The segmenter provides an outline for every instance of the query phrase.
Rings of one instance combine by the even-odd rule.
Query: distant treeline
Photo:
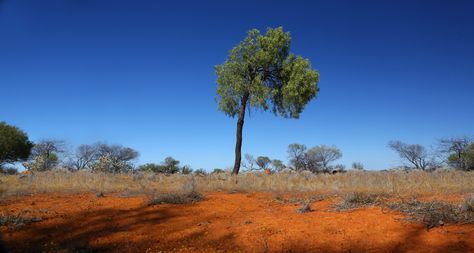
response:
[[[4,122],[0,122],[0,170],[3,173],[13,174],[18,172],[12,165],[20,161],[28,171],[35,172],[47,171],[57,169],[65,169],[71,171],[87,170],[97,172],[120,173],[134,171],[144,171],[158,173],[174,174],[178,173],[185,174],[193,173],[200,174],[206,174],[207,170],[201,169],[193,170],[189,165],[182,166],[179,161],[170,156],[165,158],[160,164],[152,163],[136,166],[136,161],[140,153],[132,148],[119,145],[112,145],[100,142],[93,144],[81,144],[73,150],[66,149],[65,142],[57,140],[42,140],[34,143],[29,140],[27,134],[15,126],[8,125]],[[399,168],[408,169],[416,169],[430,171],[443,167],[448,167],[465,171],[474,170],[474,141],[468,137],[457,137],[437,140],[436,148],[428,151],[424,146],[417,144],[408,144],[398,141],[390,141],[388,147],[395,150],[405,164]],[[246,153],[243,165],[245,171],[264,171],[268,173],[280,172],[289,170],[298,172],[307,171],[314,173],[336,173],[345,171],[345,166],[340,164],[331,165],[343,156],[339,147],[333,146],[320,145],[308,149],[304,144],[290,144],[287,150],[289,160],[287,165],[282,160],[272,159],[266,156],[255,157]],[[364,170],[363,164],[355,161],[352,165],[353,170]],[[221,173],[227,170],[216,168],[211,173]]]

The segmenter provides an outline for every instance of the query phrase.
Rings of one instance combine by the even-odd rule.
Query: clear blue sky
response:
[[[215,83],[214,66],[223,62],[231,48],[243,38],[248,29],[282,26],[293,35],[292,51],[310,59],[321,76],[319,97],[309,104],[299,120],[280,119],[269,113],[256,112],[245,122],[243,152],[287,160],[287,144],[298,142],[311,146],[321,144],[334,144],[341,148],[344,155],[340,162],[349,166],[354,161],[360,161],[370,169],[381,169],[400,164],[398,157],[387,148],[387,141],[394,139],[431,146],[438,137],[474,134],[474,1],[286,1],[212,1],[136,1],[50,0],[36,1],[0,0],[0,119],[24,129],[33,141],[45,138],[63,139],[74,145],[99,141],[122,144],[137,149],[141,154],[139,163],[160,162],[168,154],[195,168],[211,169],[233,164],[236,121],[219,112],[215,100]]]

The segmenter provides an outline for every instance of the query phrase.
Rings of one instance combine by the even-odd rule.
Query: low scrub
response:
[[[185,204],[198,202],[203,200],[204,198],[202,194],[198,192],[194,191],[190,191],[192,192],[184,193],[166,193],[157,195],[150,199],[147,206],[151,206],[161,204]]]
[[[474,195],[467,195],[469,196],[465,196],[464,200],[461,207],[464,212],[474,212]]]
[[[18,215],[14,215],[0,214],[0,227],[3,226],[7,226],[11,229],[16,229],[24,226],[30,223],[42,221],[43,219],[39,217],[25,217]]]
[[[474,212],[470,209],[464,208],[465,203],[462,205],[456,205],[451,203],[434,200],[425,202],[419,201],[415,199],[411,199],[407,201],[394,202],[386,204],[389,208],[402,212],[410,216],[415,220],[423,222],[428,229],[435,227],[444,225],[446,223],[469,224],[474,224]]]
[[[379,202],[382,197],[382,196],[378,194],[374,194],[359,192],[354,192],[352,193],[346,194],[342,196],[342,201],[336,205],[336,210],[340,211],[344,210],[348,210],[373,205],[379,203]]]

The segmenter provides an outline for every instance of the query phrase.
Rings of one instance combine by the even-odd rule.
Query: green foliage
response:
[[[63,142],[56,140],[42,140],[34,145],[29,161],[22,164],[29,170],[34,171],[47,171],[57,167],[60,161],[59,156],[60,153],[64,153],[63,147]]]
[[[139,153],[133,149],[128,147],[124,147],[120,145],[109,145],[101,143],[97,143],[95,149],[95,154],[90,162],[90,165],[87,166],[93,171],[115,173],[127,172],[134,169],[133,161],[139,156]]]
[[[193,170],[190,166],[186,165],[182,167],[181,166],[180,173],[183,174],[190,174],[194,171]]]
[[[451,153],[448,157],[448,164],[449,164],[463,170],[474,170],[474,143],[472,143],[462,152],[458,154],[456,153]]]
[[[290,53],[291,35],[280,27],[275,29],[269,28],[265,35],[261,34],[259,30],[255,29],[249,31],[246,38],[230,51],[228,59],[221,65],[215,66],[218,85],[217,90],[219,109],[229,116],[233,117],[239,113],[242,97],[248,97],[248,104],[252,107],[267,110],[271,107],[274,114],[279,114],[286,118],[298,118],[305,106],[318,92],[319,73],[311,68],[310,61]]]
[[[258,158],[257,156],[256,163],[259,167],[259,169],[267,169],[271,162],[270,158],[265,156],[259,156]]]
[[[201,168],[196,170],[195,169],[194,174],[199,175],[207,175],[207,172],[203,169]]]
[[[210,173],[213,174],[225,173],[225,171],[224,170],[219,168],[216,168]]]
[[[164,171],[164,167],[161,165],[153,163],[145,163],[147,164],[140,165],[138,168],[139,171],[145,172],[149,172],[162,173]]]
[[[290,165],[297,171],[307,170],[307,161],[306,152],[307,148],[305,145],[301,144],[294,143],[289,145],[287,150],[290,160]]]
[[[342,157],[342,153],[338,147],[334,146],[319,145],[312,148],[308,150],[306,154],[307,162],[309,169],[313,172],[329,172],[330,169],[329,166],[330,163]]]
[[[149,163],[139,166],[138,170],[143,171],[153,172],[156,173],[173,174],[177,173],[188,174],[192,172],[192,169],[188,166],[179,167],[179,165],[180,161],[177,160],[170,156],[166,157],[164,161],[160,165],[152,163]]]
[[[284,163],[281,160],[275,159],[273,160],[272,161],[272,166],[274,170],[279,172],[283,170],[285,167]]]
[[[33,144],[28,138],[27,134],[22,131],[18,128],[14,126],[9,125],[4,122],[0,122],[0,167],[8,163],[12,163],[25,160],[30,156],[31,151]]]

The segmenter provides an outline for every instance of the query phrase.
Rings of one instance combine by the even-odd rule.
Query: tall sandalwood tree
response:
[[[266,110],[271,109],[274,114],[287,118],[298,118],[307,103],[314,98],[319,90],[317,84],[319,80],[319,73],[311,67],[309,60],[290,53],[291,36],[289,32],[284,32],[282,27],[277,28],[268,28],[266,34],[261,34],[259,30],[253,29],[248,32],[246,38],[231,50],[227,60],[221,65],[216,66],[217,84],[217,97],[219,110],[231,117],[238,116],[236,137],[235,160],[233,174],[238,174],[241,162],[242,132],[246,109],[254,108]]]

